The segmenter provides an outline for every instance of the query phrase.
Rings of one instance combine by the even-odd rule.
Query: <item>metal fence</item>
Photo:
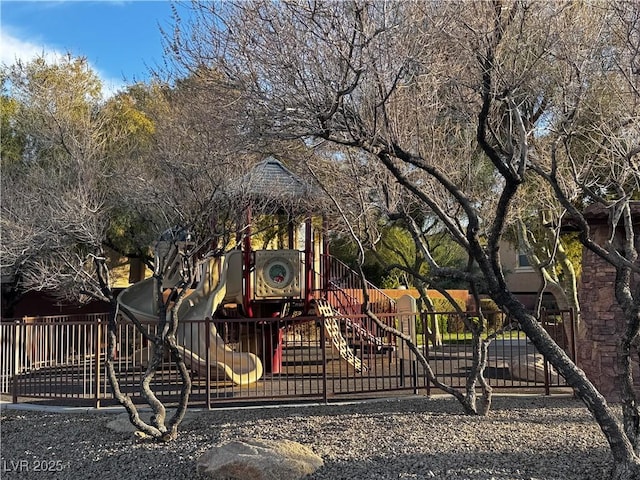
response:
[[[207,320],[183,323],[179,340],[190,347],[183,352],[193,383],[189,404],[210,407],[214,404],[325,401],[407,394],[430,394],[435,390],[423,367],[408,348],[391,336],[383,333],[369,318],[361,315],[327,317]],[[67,404],[101,406],[115,404],[105,372],[107,314],[101,315],[27,318],[0,322],[0,385],[2,394],[11,396],[13,402],[43,400]],[[471,338],[455,313],[432,313],[420,315],[379,314],[382,321],[408,334],[414,334],[416,343],[439,381],[463,389],[472,364]],[[525,389],[548,394],[566,386],[562,378],[554,374],[522,332],[515,330],[499,336],[489,346],[485,375],[493,389]],[[148,343],[130,322],[121,320],[118,325],[115,367],[122,391],[130,395],[134,402],[143,403],[139,387],[151,355]],[[572,312],[546,312],[540,322],[575,359]],[[170,403],[179,399],[180,379],[174,362],[167,357],[150,384],[159,398]],[[228,369],[244,370],[252,357],[249,352],[260,358],[264,371],[256,383],[235,382]],[[438,322],[442,335],[442,344],[435,344],[429,340],[427,326]],[[155,324],[146,326],[153,332]]]

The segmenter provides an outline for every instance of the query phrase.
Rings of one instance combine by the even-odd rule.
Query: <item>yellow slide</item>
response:
[[[362,361],[353,351],[344,337],[338,321],[336,317],[337,313],[325,299],[319,299],[315,301],[317,314],[324,317],[324,323],[325,331],[331,340],[333,346],[340,356],[355,368],[356,372],[361,372],[369,370],[362,362]]]
[[[206,346],[207,338],[206,325],[202,322],[192,322],[212,316],[227,294],[226,285],[227,268],[229,261],[228,256],[238,254],[233,252],[227,256],[205,259],[201,279],[196,288],[188,293],[181,305],[178,313],[179,323],[177,337],[185,362],[200,374],[206,373]],[[248,352],[236,352],[229,347],[217,333],[215,326],[211,322],[209,334],[209,359],[212,368],[220,369],[229,380],[239,385],[250,384],[261,378],[263,371],[262,363],[256,355]],[[154,298],[154,278],[149,278],[135,284],[120,293],[117,300],[141,321],[157,321],[158,317],[157,302]]]

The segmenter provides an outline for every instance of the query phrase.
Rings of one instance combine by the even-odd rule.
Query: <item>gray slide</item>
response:
[[[201,322],[194,323],[189,320],[203,320],[213,314],[226,297],[226,282],[228,259],[223,257],[205,259],[202,266],[203,270],[200,282],[195,289],[189,292],[182,302],[179,312],[178,340],[185,362],[193,369],[201,374],[206,374],[206,325]],[[262,377],[263,367],[259,358],[250,352],[236,352],[229,347],[218,334],[214,325],[210,323],[209,340],[209,356],[211,368],[223,371],[226,377],[234,383],[240,385],[253,383]],[[118,302],[129,310],[141,321],[157,321],[158,317],[157,303],[154,299],[154,278],[149,278],[132,285],[119,295]],[[147,352],[137,351],[136,357],[147,359]]]

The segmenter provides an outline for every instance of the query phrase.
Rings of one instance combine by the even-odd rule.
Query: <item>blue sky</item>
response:
[[[159,25],[170,30],[171,20],[171,3],[167,1],[147,1],[143,0],[117,1],[104,0],[100,1],[77,0],[57,1],[26,1],[0,0],[0,63],[13,64],[16,58],[27,60],[43,53],[50,59],[69,52],[75,56],[85,56],[104,83],[106,91],[115,91],[127,84],[148,79],[148,68],[161,62],[163,54]]]

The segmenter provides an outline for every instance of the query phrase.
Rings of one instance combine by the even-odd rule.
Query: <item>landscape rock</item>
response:
[[[508,365],[511,378],[517,380],[535,381],[543,384],[545,375],[544,366],[544,360],[542,356],[543,355],[530,353],[515,357],[512,362]],[[547,366],[550,376],[550,382],[553,384],[557,383],[559,378],[557,373],[549,363]]]
[[[323,460],[309,448],[297,442],[286,440],[240,439],[212,448],[204,453],[197,461],[197,472],[216,480],[266,480],[270,479],[289,480],[297,480],[314,472],[323,465]]]

